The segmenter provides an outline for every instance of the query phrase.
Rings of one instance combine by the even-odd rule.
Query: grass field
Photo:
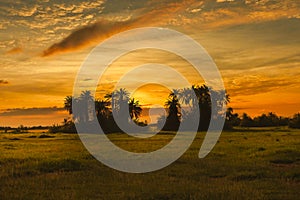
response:
[[[0,199],[126,199],[298,199],[300,195],[300,130],[293,130],[285,128],[276,129],[254,129],[231,132],[223,132],[217,144],[209,155],[203,159],[198,159],[199,148],[205,133],[198,133],[197,138],[186,153],[177,161],[164,169],[154,172],[143,174],[132,174],[120,172],[105,166],[91,156],[83,146],[77,135],[73,134],[46,134],[51,137],[41,138],[42,133],[10,134],[0,134]],[[136,140],[123,134],[110,134],[110,139],[116,144],[123,148],[136,152],[152,151],[163,146],[173,138],[172,134],[159,135],[147,140]]]

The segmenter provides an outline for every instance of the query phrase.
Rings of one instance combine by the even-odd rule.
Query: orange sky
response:
[[[300,111],[300,37],[300,2],[291,0],[274,1],[264,0],[242,0],[166,1],[119,1],[115,0],[105,1],[91,1],[67,0],[63,3],[57,0],[26,1],[14,2],[3,0],[0,7],[0,53],[1,61],[0,70],[0,126],[37,125],[49,125],[62,122],[64,118],[69,116],[62,110],[64,97],[72,94],[73,86],[76,75],[82,63],[91,50],[100,42],[116,33],[136,27],[157,26],[174,29],[190,36],[202,45],[212,57],[222,74],[225,86],[231,98],[230,106],[238,113],[246,112],[252,116],[272,111],[280,115],[289,116]],[[150,62],[162,63],[173,67],[181,73],[193,84],[202,82],[201,77],[197,77],[191,66],[179,57],[165,52],[146,50],[131,53],[121,57],[111,65],[102,80],[103,87],[98,88],[99,95],[105,93],[117,82],[121,75],[132,67]],[[136,94],[141,103],[149,107],[153,104],[161,104],[166,93],[155,88],[148,86]],[[143,74],[135,78],[143,78]]]

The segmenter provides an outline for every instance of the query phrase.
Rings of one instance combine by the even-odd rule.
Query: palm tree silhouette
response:
[[[92,96],[90,91],[86,90],[87,91],[82,91],[82,92],[79,98],[78,97],[79,115],[80,115],[79,120],[82,122],[87,122],[92,120],[92,117],[91,117],[93,113],[91,112],[92,110],[92,105],[94,104],[94,100],[93,96]]]
[[[178,99],[176,93],[177,95],[179,91],[177,90],[173,90],[170,94],[166,102],[165,103],[166,108],[167,106],[168,111],[168,115],[166,119],[165,125],[163,128],[163,130],[174,131],[174,130],[178,130],[179,124],[180,126],[181,111],[181,107]]]
[[[113,121],[117,122],[116,123],[122,127],[128,127],[129,117],[130,119],[129,110],[129,104],[128,106],[129,98],[129,94],[127,90],[123,88],[118,89],[120,90],[116,90],[111,93],[112,94],[107,94],[105,97],[109,100],[111,101],[111,105],[113,117]]]
[[[77,98],[75,98],[71,96],[67,96],[64,101],[64,109],[67,110],[70,115],[72,115],[72,117],[74,121],[78,121],[80,117],[78,113],[79,112],[75,112],[74,114],[73,109],[73,104],[75,105],[79,105],[79,99]]]
[[[110,110],[109,108],[110,102],[106,100],[96,100],[95,103],[95,107],[96,115],[100,121],[100,119],[106,119],[108,118],[110,114]]]
[[[64,100],[64,109],[68,111],[70,115],[73,113],[72,107],[72,103],[73,97],[71,96],[66,96]]]
[[[181,100],[181,104],[182,103],[189,106],[191,108],[193,107],[196,101],[196,99],[192,97],[196,96],[194,95],[193,94],[193,90],[190,88],[183,88],[178,95],[178,99]]]
[[[174,116],[176,116],[180,117],[181,115],[180,111],[181,107],[179,101],[175,92],[173,91],[169,96],[169,97],[165,103],[165,106],[167,106],[169,110],[169,114],[174,114]]]
[[[105,99],[106,98],[111,101],[112,110],[118,113],[123,112],[124,106],[124,105],[128,103],[129,99],[129,95],[128,91],[124,88],[120,88],[119,90],[114,91],[110,94],[105,95]]]
[[[130,99],[128,104],[129,106],[129,112],[131,119],[136,119],[136,120],[140,117],[142,110],[141,106],[139,105],[139,101],[137,101],[133,98],[131,99]]]

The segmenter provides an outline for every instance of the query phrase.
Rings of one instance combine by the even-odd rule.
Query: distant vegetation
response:
[[[220,91],[212,90],[205,85],[199,86],[194,84],[191,88],[177,89],[173,89],[166,100],[165,107],[168,115],[159,117],[157,123],[157,127],[164,131],[177,131],[180,125],[184,126],[184,130],[189,131],[189,124],[198,124],[198,131],[207,131],[211,118],[216,119],[221,117],[225,117],[224,130],[231,130],[235,127],[266,127],[287,126],[291,128],[300,128],[300,113],[295,114],[292,118],[279,116],[272,112],[252,118],[244,112],[240,117],[237,113],[234,113],[233,108],[229,107],[225,111],[223,107],[230,102],[229,95],[224,91]],[[129,98],[129,94],[126,89],[122,88],[109,94],[105,94],[104,99],[94,99],[90,91],[83,91],[79,97],[75,98],[71,96],[67,96],[64,101],[64,107],[72,117],[63,121],[62,124],[55,124],[49,127],[45,126],[40,126],[28,127],[21,125],[17,128],[7,127],[0,127],[0,131],[6,133],[26,133],[30,130],[48,129],[50,133],[56,133],[60,132],[67,133],[76,133],[76,128],[75,124],[80,122],[85,124],[89,127],[93,127],[98,121],[105,133],[109,133],[122,132],[114,119],[114,115],[118,116],[122,116],[120,123],[130,128],[133,123],[142,126],[146,126],[148,121],[141,121],[140,118],[142,111],[142,107],[137,99],[133,98]],[[211,96],[213,95],[216,105],[215,112],[212,112],[212,107]],[[96,115],[89,113],[90,107],[94,104]],[[73,112],[72,104],[75,103],[76,107],[80,108],[78,112]],[[199,109],[200,115],[200,119],[195,118],[195,113]],[[212,117],[213,113],[217,113]]]
[[[271,112],[267,114],[262,114],[261,116],[255,117],[253,119],[250,117],[245,113],[242,115],[240,126],[245,127],[262,127],[281,126],[285,126],[289,124],[290,119],[286,117],[280,117],[275,114]]]
[[[293,118],[290,119],[289,123],[289,127],[294,128],[298,128],[299,130],[300,126],[300,113],[296,113],[298,114],[295,114]]]
[[[122,116],[120,123],[128,127],[133,123],[143,126],[147,125],[147,121],[140,121],[140,117],[142,112],[142,108],[137,99],[129,98],[129,94],[126,89],[122,88],[104,96],[104,99],[94,99],[89,91],[83,91],[80,96],[76,98],[71,96],[66,96],[64,103],[64,107],[72,116],[72,120],[65,120],[63,125],[54,125],[48,130],[53,133],[58,132],[73,132],[76,123],[83,123],[91,127],[98,121],[105,133],[122,132],[122,131],[118,126],[113,116],[113,115]],[[216,98],[216,113],[218,114],[212,117],[216,118],[221,117],[226,115],[226,111],[223,109],[225,104],[229,103],[229,96],[225,94],[225,91],[217,91],[210,89],[207,86],[204,85],[200,86],[193,86],[190,88],[185,88],[180,90],[174,89],[170,94],[165,103],[165,107],[167,111],[167,116],[161,116],[157,122],[158,127],[165,131],[176,131],[181,123],[183,124],[196,123],[198,124],[198,131],[207,130],[210,122],[210,117],[213,113],[211,109],[211,93],[213,93]],[[96,118],[89,112],[91,104],[95,105]],[[196,119],[194,115],[198,108],[200,112],[200,119]],[[75,108],[81,108],[76,112],[73,111],[74,106],[71,104],[76,104]],[[182,109],[181,104],[189,108],[188,111]],[[186,124],[185,130],[189,131],[189,127]]]
[[[129,98],[129,94],[126,90],[122,88],[118,90],[106,95],[104,100],[98,99],[94,99],[89,91],[83,91],[79,97],[77,98],[70,96],[66,96],[64,103],[64,107],[72,116],[72,120],[65,120],[63,126],[55,125],[50,127],[49,131],[53,133],[58,132],[76,132],[75,123],[81,123],[85,124],[89,127],[93,127],[93,126],[97,121],[100,123],[101,127],[105,133],[122,132],[122,131],[117,125],[114,119],[113,114],[121,116],[128,116],[123,118],[123,122],[128,124],[135,123],[141,126],[147,125],[146,122],[139,121],[142,109],[138,101],[133,98]],[[96,119],[93,114],[89,113],[90,105],[91,107],[93,103],[95,107]],[[73,112],[73,103],[79,108],[77,112]],[[129,108],[129,115],[125,115],[128,113]]]
[[[181,123],[188,132],[189,130],[188,124],[194,123],[198,123],[198,131],[203,131],[207,130],[210,123],[211,118],[216,119],[225,117],[224,130],[230,130],[237,126],[244,127],[263,127],[288,126],[291,128],[300,128],[300,113],[296,114],[291,118],[279,116],[272,112],[252,118],[245,113],[241,117],[230,107],[224,110],[224,106],[230,102],[229,95],[224,91],[217,91],[209,88],[205,85],[199,86],[194,84],[191,88],[175,89],[170,93],[165,103],[165,108],[167,112],[167,116],[161,116],[158,120],[157,127],[165,131],[177,131]],[[104,96],[104,99],[94,99],[90,91],[83,91],[80,96],[76,98],[71,96],[66,96],[64,103],[64,107],[73,117],[69,120],[65,119],[62,125],[54,125],[49,128],[49,132],[56,133],[56,132],[75,133],[76,131],[75,123],[83,123],[91,127],[98,121],[105,133],[122,132],[114,119],[113,114],[117,116],[122,116],[120,123],[129,127],[133,123],[143,126],[147,125],[147,121],[140,121],[140,117],[142,112],[142,107],[135,98],[129,98],[129,94],[126,89],[122,88]],[[89,108],[94,103],[96,115],[89,113]],[[215,112],[212,112],[212,105],[211,98],[213,95],[216,106]],[[74,112],[72,106],[75,102],[77,108],[81,108],[76,112]],[[195,118],[195,113],[199,109],[200,115],[200,119]],[[183,109],[184,106],[189,109]],[[212,113],[217,113],[212,116]]]
[[[21,125],[16,128],[8,126],[2,127],[0,127],[0,131],[4,132],[5,133],[27,133],[32,130],[46,130],[50,128],[49,126],[35,126],[29,127]]]

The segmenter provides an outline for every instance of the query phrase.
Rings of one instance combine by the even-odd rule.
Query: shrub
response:
[[[295,114],[293,118],[290,120],[289,125],[290,128],[298,128],[299,130],[300,126],[300,113],[296,113],[298,114]]]

